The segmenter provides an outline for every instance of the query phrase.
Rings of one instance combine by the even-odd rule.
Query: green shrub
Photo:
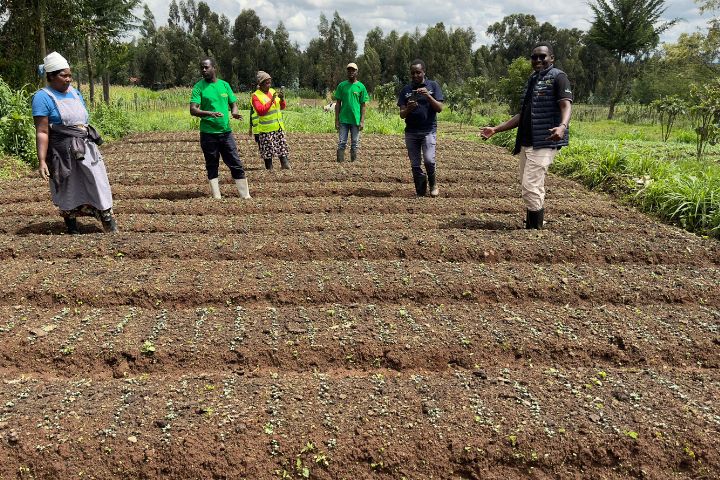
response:
[[[679,225],[689,231],[720,237],[720,166],[710,162],[682,160],[670,161],[666,158],[672,153],[655,147],[642,147],[627,145],[608,145],[603,142],[590,142],[578,141],[562,149],[551,167],[553,173],[576,179],[591,188],[625,194],[625,198],[647,212]]]
[[[532,66],[528,59],[523,57],[519,57],[512,61],[508,69],[507,77],[501,78],[497,83],[499,96],[508,103],[510,115],[513,115],[520,112],[520,108],[528,78],[533,72]]]
[[[0,77],[0,149],[4,153],[17,157],[33,167],[37,167],[37,161],[34,123],[31,110],[31,94],[24,88],[17,90],[11,89]]]
[[[310,88],[304,87],[302,87],[297,90],[297,94],[296,94],[299,98],[312,99],[318,99],[323,98],[323,96],[319,94],[314,90]]]
[[[92,112],[91,119],[91,124],[105,137],[109,139],[118,139],[128,134],[130,130],[130,124],[128,115],[123,108],[113,105],[108,105],[103,103],[99,103]]]
[[[384,114],[388,114],[392,113],[396,106],[397,102],[397,95],[399,88],[395,82],[389,82],[375,87],[373,94],[374,99],[377,101],[379,110]]]

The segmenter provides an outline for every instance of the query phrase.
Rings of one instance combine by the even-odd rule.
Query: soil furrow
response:
[[[113,208],[120,214],[140,213],[213,215],[228,214],[315,214],[338,213],[363,215],[368,214],[434,214],[452,216],[513,213],[524,216],[524,211],[520,198],[484,199],[416,198],[408,192],[408,198],[350,197],[327,196],[323,197],[255,198],[249,201],[241,201],[237,196],[227,197],[219,201],[209,198],[193,198],[176,201],[165,199],[132,199],[116,201]],[[596,217],[611,217],[618,221],[633,221],[646,223],[649,218],[634,210],[617,205],[605,197],[597,196],[590,201],[580,202],[572,198],[551,199],[547,209],[547,219],[552,220],[552,215],[582,215]],[[55,210],[50,201],[0,205],[0,217],[51,215]],[[170,198],[177,197],[175,192]]]
[[[543,232],[543,241],[532,250],[526,249],[528,236],[534,234],[524,230],[493,230],[483,229],[467,230],[438,228],[420,231],[401,229],[402,223],[392,223],[396,228],[383,231],[377,223],[368,231],[345,221],[345,230],[321,230],[324,224],[317,224],[318,231],[278,236],[271,234],[290,231],[285,224],[258,231],[256,225],[249,225],[240,217],[235,225],[223,218],[208,219],[203,217],[185,225],[187,218],[172,218],[162,223],[188,233],[148,233],[138,237],[137,232],[153,232],[153,225],[140,222],[156,220],[147,216],[139,221],[122,220],[123,232],[116,235],[52,236],[52,248],[38,249],[36,235],[14,236],[0,234],[0,260],[28,258],[45,260],[114,257],[119,255],[129,259],[147,259],[158,258],[220,260],[254,260],[260,258],[280,260],[347,260],[354,259],[383,260],[404,259],[494,263],[498,262],[612,264],[679,264],[705,266],[720,264],[720,246],[715,242],[692,241],[681,235],[656,236],[650,239],[643,235],[628,237],[629,229],[611,233],[578,232],[574,234],[547,231]],[[43,222],[36,221],[26,227],[16,226],[25,231],[52,223],[48,220]],[[100,224],[87,220],[87,231],[99,231]],[[64,225],[57,220],[51,228],[56,233],[62,232]],[[686,241],[683,249],[676,248],[677,240]],[[228,233],[249,230],[254,233]],[[499,222],[487,224],[498,228]],[[414,223],[408,220],[405,225]]]
[[[720,313],[712,308],[669,305],[624,306],[620,305],[582,306],[571,307],[539,302],[520,305],[474,305],[457,303],[439,305],[381,304],[350,305],[329,304],[300,307],[206,306],[184,309],[57,307],[43,310],[32,307],[0,307],[4,323],[0,325],[0,371],[3,377],[31,374],[74,376],[89,373],[101,378],[122,378],[129,375],[225,371],[237,369],[278,368],[287,371],[365,370],[382,367],[402,371],[443,371],[456,367],[473,368],[503,365],[536,367],[557,365],[581,367],[601,363],[624,369],[655,366],[703,370],[720,368]]]
[[[308,183],[339,183],[344,190],[367,184],[372,188],[392,189],[402,191],[412,188],[412,181],[409,168],[398,168],[376,169],[360,166],[356,168],[331,168],[324,172],[299,168],[288,171],[269,172],[250,170],[249,177],[250,186],[285,186],[289,189],[301,187]],[[139,170],[125,169],[110,173],[110,179],[114,191],[123,186],[173,186],[181,190],[191,185],[199,189],[206,187],[206,178],[201,166],[193,165],[178,171],[171,172],[164,168]],[[449,170],[445,169],[438,172],[438,180],[445,193],[446,187],[461,187],[477,189],[488,188],[499,185],[512,187],[519,191],[520,187],[516,173],[505,170],[490,175],[485,171],[473,170]],[[0,192],[0,203],[20,202],[32,198],[49,198],[49,189],[40,179],[33,177],[16,180],[17,189],[8,189]],[[559,195],[565,192],[588,194],[578,183],[551,175],[546,186],[549,191]],[[232,187],[232,182],[229,176],[221,175],[221,185]]]
[[[334,197],[387,198],[408,198],[412,192],[410,182],[401,185],[396,182],[391,183],[369,182],[364,179],[355,183],[345,182],[310,182],[276,183],[263,182],[258,184],[252,184],[251,194],[257,199],[277,198],[283,200],[296,197]],[[150,199],[177,201],[209,197],[208,186],[203,179],[196,179],[190,184],[158,185],[154,183],[146,185],[113,185],[113,200]],[[443,198],[478,199],[497,199],[516,198],[521,194],[517,184],[493,184],[486,185],[460,185],[456,184],[443,186]],[[37,188],[32,191],[19,194],[6,194],[4,199],[0,199],[0,205],[9,206],[30,202],[49,201],[49,193],[46,188]],[[554,199],[575,199],[579,194],[586,195],[577,185],[571,188],[556,189],[552,187],[547,188],[548,197]],[[235,184],[222,184],[220,190],[225,197],[237,197]]]
[[[558,304],[585,302],[596,304],[699,303],[716,307],[720,305],[720,268],[692,267],[693,275],[688,276],[688,266],[580,265],[567,264],[533,265],[513,263],[484,264],[402,260],[386,261],[330,261],[308,262],[266,261],[134,260],[117,255],[103,259],[59,260],[51,261],[5,260],[2,265],[11,273],[5,277],[5,287],[0,294],[0,302],[5,305],[26,302],[41,306],[85,304],[95,306],[113,306],[126,304],[140,306],[193,306],[211,304],[312,304],[332,302],[354,303],[365,302],[392,302],[404,299],[414,302],[440,303],[464,300],[471,303],[521,302],[540,300]]]
[[[239,478],[272,479],[284,470],[300,474],[304,467],[315,478],[468,478],[514,478],[532,470],[537,475],[565,478],[580,470],[586,477],[621,478],[645,476],[642,472],[679,472],[682,478],[704,478],[720,469],[720,450],[716,441],[718,410],[713,400],[720,394],[718,374],[688,375],[681,371],[648,369],[630,372],[584,368],[519,369],[499,367],[472,372],[460,371],[431,375],[376,369],[360,377],[343,374],[241,371],[224,375],[209,374],[175,377],[144,375],[104,381],[84,379],[57,381],[33,377],[6,378],[0,388],[3,404],[0,476],[13,478],[20,469],[36,478],[54,478],[66,471],[80,471],[93,456],[103,459],[91,473],[94,478],[129,477]],[[38,411],[32,402],[40,397],[48,407]]]
[[[358,216],[336,213],[295,214],[291,213],[238,215],[232,211],[219,214],[161,214],[157,213],[117,214],[122,233],[261,234],[277,234],[313,232],[326,232],[332,235],[349,230],[370,233],[374,231],[392,232],[406,230],[413,225],[420,225],[423,232],[454,230],[459,236],[470,232],[487,231],[491,237],[534,240],[539,232],[525,232],[522,215],[517,212],[488,214],[461,214],[457,215],[413,213],[377,214],[369,213]],[[649,217],[640,216],[627,218],[593,217],[582,214],[553,215],[549,209],[542,238],[556,236],[575,242],[589,242],[607,246],[608,251],[638,242],[656,243],[667,247],[669,256],[690,248],[690,254],[696,249],[714,259],[720,246],[717,242],[692,235],[677,228],[653,222]],[[51,214],[28,217],[0,216],[0,234],[24,236],[31,235],[61,235],[66,232],[60,215]],[[97,234],[101,229],[94,219],[80,218],[80,232]]]

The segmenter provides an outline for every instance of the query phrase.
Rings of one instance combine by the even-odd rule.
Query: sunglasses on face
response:
[[[536,61],[539,60],[544,61],[547,57],[547,55],[545,54],[532,54],[530,57],[532,61]]]

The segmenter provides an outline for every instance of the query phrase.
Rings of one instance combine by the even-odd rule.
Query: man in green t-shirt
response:
[[[349,63],[346,68],[347,72],[347,79],[338,85],[332,97],[336,100],[335,111],[335,126],[339,133],[339,138],[337,152],[337,162],[343,162],[349,132],[351,136],[351,161],[355,161],[357,157],[357,151],[359,144],[359,134],[364,128],[366,104],[370,99],[365,86],[357,78],[358,68],[355,63]]]
[[[228,111],[231,111],[232,117],[236,119],[242,119],[236,104],[237,99],[228,83],[216,77],[216,62],[210,58],[205,58],[200,65],[203,79],[196,83],[193,88],[190,101],[190,115],[200,117],[200,143],[205,159],[206,169],[213,197],[217,199],[221,198],[218,175],[220,155],[229,168],[241,198],[246,199],[251,198],[245,172],[237,150],[237,146],[230,127]]]

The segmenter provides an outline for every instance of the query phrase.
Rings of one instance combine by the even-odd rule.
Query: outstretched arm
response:
[[[493,136],[494,134],[512,129],[517,128],[520,122],[520,114],[517,114],[507,121],[497,126],[493,127],[487,126],[482,128],[480,134],[481,137],[486,140]]]

